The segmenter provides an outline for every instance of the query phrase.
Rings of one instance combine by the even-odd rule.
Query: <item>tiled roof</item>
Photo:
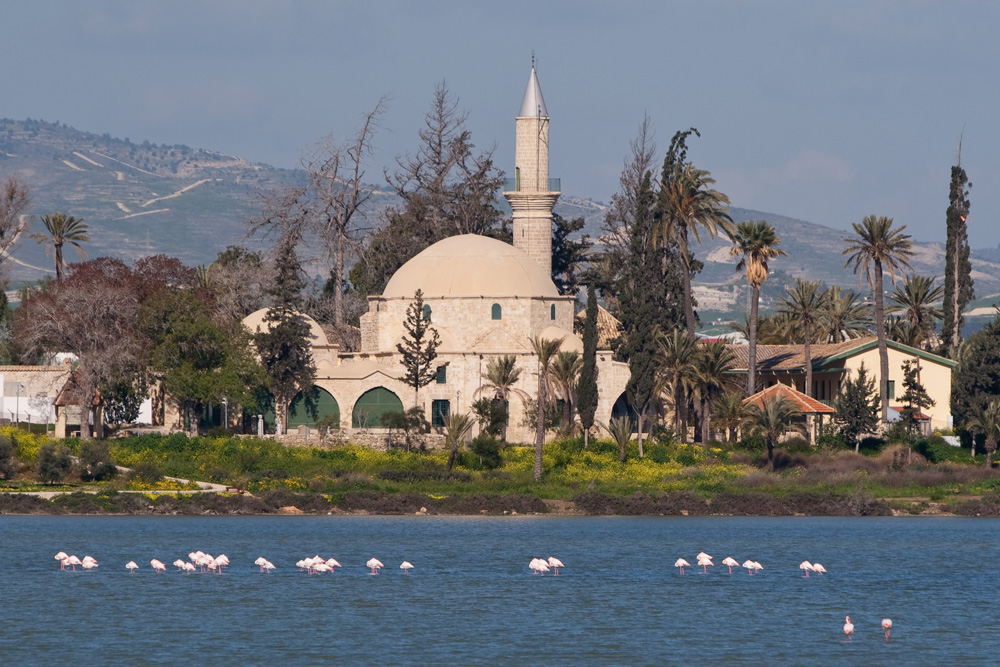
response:
[[[803,370],[805,362],[804,346],[800,344],[792,345],[757,345],[757,372]],[[812,344],[810,349],[813,368],[815,369],[822,365],[827,359],[864,346],[876,340],[874,337],[862,337],[838,343]],[[746,371],[749,364],[749,345],[729,345],[736,359],[732,370]]]
[[[621,335],[621,323],[606,309],[598,305],[597,329],[598,337],[598,349],[606,350],[611,349],[610,342]],[[584,310],[576,315],[576,331],[582,336],[583,329],[586,318],[586,311]]]
[[[835,409],[786,385],[778,383],[767,388],[745,399],[744,404],[755,404],[762,408],[766,398],[780,396],[792,401],[798,410],[805,414],[832,414],[837,413]]]

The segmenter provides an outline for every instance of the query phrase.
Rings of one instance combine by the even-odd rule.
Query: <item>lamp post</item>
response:
[[[223,397],[221,403],[222,401],[223,410],[224,414],[223,419],[223,426],[228,432],[228,399],[225,397]]]

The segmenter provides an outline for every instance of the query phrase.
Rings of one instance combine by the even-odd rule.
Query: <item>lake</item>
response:
[[[1000,557],[1000,520],[952,518],[859,518],[301,517],[30,517],[0,517],[0,660],[8,665],[95,664],[455,664],[661,665],[665,664],[958,665],[995,663],[1000,647],[996,620]],[[195,550],[228,555],[231,563],[224,575],[178,573],[169,564]],[[308,576],[294,567],[297,560],[318,554],[336,558],[344,567],[333,575]],[[95,556],[101,567],[89,572],[60,572],[54,553]],[[532,575],[527,564],[535,557],[558,556],[567,566],[558,577]],[[714,555],[716,565],[705,574],[693,567],[681,577],[672,563],[681,556],[693,563],[699,550]],[[765,569],[755,577],[719,564],[727,556],[760,561]],[[803,560],[819,561],[830,573],[804,578],[797,565]],[[379,576],[369,575],[364,563],[375,556],[387,565]],[[879,625],[884,616],[895,621],[891,643],[885,642]],[[279,569],[262,575],[252,562],[262,555]],[[846,640],[841,628],[848,613],[857,627],[853,638]],[[167,573],[154,574],[148,564],[153,557],[168,564]],[[404,559],[416,566],[407,576],[398,567]],[[129,559],[141,565],[134,575],[123,569]]]

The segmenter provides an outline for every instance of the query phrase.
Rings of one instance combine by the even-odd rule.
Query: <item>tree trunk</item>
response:
[[[639,457],[644,458],[643,437],[644,422],[646,421],[645,416],[646,410],[644,409],[638,413],[638,443]]]
[[[56,270],[56,282],[61,282],[63,275],[63,266],[62,243],[54,243],[54,250],[53,252]]]
[[[772,472],[774,471],[774,458],[773,453],[774,445],[772,440],[769,436],[766,441],[768,457],[768,463]]]
[[[709,401],[702,399],[702,420],[701,424],[702,428],[702,442],[707,443],[711,441],[710,414],[710,405]]]
[[[992,466],[992,457],[997,448],[997,443],[994,439],[989,439],[986,443],[986,452],[987,456],[986,461],[986,468],[991,470]]]
[[[585,428],[583,429],[584,437],[584,447],[585,451],[588,447],[589,443],[589,434],[590,430],[589,428]]]
[[[804,326],[804,332],[805,340],[804,344],[805,364],[805,394],[811,398],[815,398],[813,388],[813,373],[811,361],[811,328],[808,322]]]
[[[882,264],[877,260],[874,267],[875,273],[874,297],[875,301],[875,320],[880,362],[880,384],[881,422],[886,423],[888,419],[888,380],[889,370],[883,298],[883,285]]]
[[[458,447],[458,443],[457,441],[452,445],[447,463],[447,471],[452,471],[453,466],[457,456]]]
[[[343,295],[342,291],[344,268],[344,244],[345,242],[344,233],[338,234],[336,252],[335,263],[333,272],[334,288],[334,323],[339,327],[343,325]]]
[[[749,340],[747,380],[747,393],[749,397],[755,393],[756,342],[757,334],[758,307],[759,299],[759,287],[752,284],[752,290],[751,311],[749,325]]]

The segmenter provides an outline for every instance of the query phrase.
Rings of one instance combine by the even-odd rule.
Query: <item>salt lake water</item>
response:
[[[352,517],[0,517],[0,663],[8,665],[100,664],[160,665],[165,664],[531,664],[660,665],[666,664],[909,665],[995,664],[999,660],[1000,520],[948,518],[750,518]],[[194,550],[227,554],[232,562],[225,574],[154,574],[147,563],[155,557],[168,564]],[[52,556],[59,551],[96,557],[101,567],[91,572],[61,572]],[[306,576],[293,564],[316,553],[345,565],[333,575]],[[560,576],[532,576],[527,565],[535,557],[558,556],[567,566]],[[716,558],[707,575],[693,567],[682,577],[672,565],[679,556],[692,562],[702,549]],[[750,577],[741,569],[730,576],[720,560],[730,555],[763,563],[763,573]],[[822,562],[830,574],[804,578],[797,565],[803,560]],[[252,562],[262,555],[279,568],[270,575],[260,574]],[[387,564],[379,576],[370,576],[363,564],[373,556]],[[879,625],[883,616],[894,619],[892,641],[886,644]],[[845,639],[841,628],[848,613],[856,626],[854,638]],[[397,568],[404,559],[416,566],[408,576]],[[130,559],[142,567],[132,576],[123,567]]]

